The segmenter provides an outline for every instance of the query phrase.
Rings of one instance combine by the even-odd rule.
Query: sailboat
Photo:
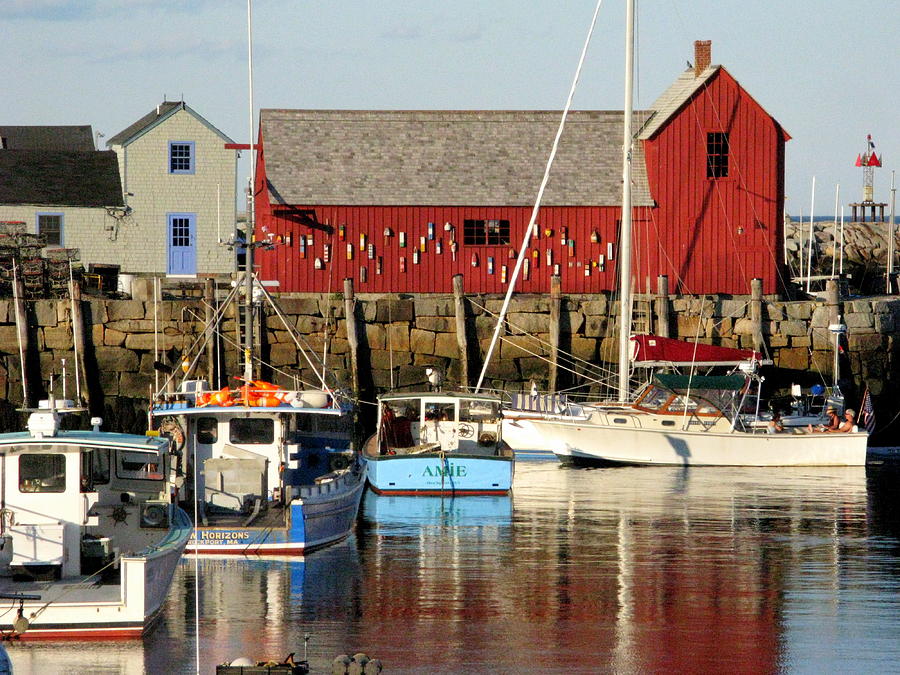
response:
[[[571,406],[564,415],[542,415],[529,420],[552,446],[554,453],[564,462],[598,464],[750,466],[856,466],[865,464],[868,433],[858,429],[845,433],[767,433],[767,429],[748,422],[745,407],[755,384],[757,400],[761,380],[756,371],[759,362],[753,356],[727,376],[696,375],[693,368],[687,375],[657,374],[632,397],[630,393],[631,311],[632,143],[634,12],[634,0],[626,0],[626,78],[623,143],[623,178],[620,256],[620,297],[618,355],[618,403]]]

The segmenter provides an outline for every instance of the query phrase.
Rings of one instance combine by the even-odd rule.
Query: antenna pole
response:
[[[253,380],[253,372],[252,356],[253,346],[253,309],[252,305],[253,287],[253,267],[255,234],[254,230],[255,192],[254,122],[252,58],[252,0],[248,0],[247,4],[248,22],[248,57],[249,99],[249,122],[250,144],[249,156],[250,162],[250,182],[248,198],[247,229],[245,251],[245,307],[244,376],[245,380]]]
[[[887,272],[886,289],[887,293],[892,293],[891,283],[894,267],[894,252],[895,236],[894,232],[895,218],[895,201],[896,196],[895,179],[895,173],[892,169],[891,176],[891,189],[890,187],[891,198],[890,213],[888,227],[888,251]]]

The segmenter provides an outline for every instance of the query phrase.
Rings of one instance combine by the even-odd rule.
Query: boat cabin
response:
[[[93,431],[60,431],[60,412],[49,406],[31,413],[27,432],[0,434],[0,465],[2,488],[0,499],[0,576],[52,579],[75,577],[104,570],[107,577],[115,571],[105,569],[117,554],[138,551],[160,539],[159,528],[168,528],[171,508],[165,477],[168,466],[169,439],[99,431],[100,420],[95,418]]]
[[[433,451],[452,452],[459,454],[485,454],[495,451],[501,440],[501,427],[502,419],[500,401],[489,397],[452,393],[429,393],[425,394],[400,394],[380,397],[379,423],[379,454],[408,454]]]
[[[197,492],[205,509],[214,512],[237,514],[256,514],[274,504],[284,504],[301,495],[301,487],[322,482],[353,463],[355,421],[351,407],[337,402],[322,391],[288,392],[275,389],[268,390],[271,397],[281,396],[277,403],[269,405],[250,405],[252,397],[240,398],[241,392],[220,402],[203,396],[207,389],[195,381],[184,381],[179,396],[155,404],[151,414],[161,418],[160,430],[185,439],[183,461],[177,468],[187,475],[186,487],[193,491],[193,463],[200,467],[197,477]]]
[[[692,376],[673,374],[657,374],[638,395],[634,407],[641,411],[662,415],[688,415],[706,417],[721,417],[741,404],[748,382],[744,375],[714,376]]]

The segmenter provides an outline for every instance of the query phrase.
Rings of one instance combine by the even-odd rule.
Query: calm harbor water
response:
[[[199,572],[201,673],[213,673],[216,664],[244,655],[255,659],[282,658],[292,651],[301,656],[306,632],[312,672],[327,673],[334,655],[362,651],[385,662],[385,673],[888,672],[900,669],[900,508],[896,494],[900,474],[884,469],[564,468],[554,460],[518,463],[512,497],[503,498],[403,498],[366,495],[357,534],[341,544],[294,561],[200,559]],[[8,649],[17,673],[191,673],[195,667],[195,568],[189,557],[180,566],[160,624],[141,642],[96,644],[12,644]]]

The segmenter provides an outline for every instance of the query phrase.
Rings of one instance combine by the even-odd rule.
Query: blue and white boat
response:
[[[0,632],[5,640],[82,640],[139,638],[152,627],[168,594],[175,569],[191,533],[189,517],[172,502],[167,478],[171,442],[166,438],[100,431],[101,419],[93,418],[91,430],[60,430],[61,416],[78,411],[70,402],[50,399],[30,411],[27,431],[0,434],[0,602],[7,607],[0,619]]]
[[[259,381],[232,390],[210,391],[205,380],[185,380],[177,394],[161,395],[149,411],[159,430],[177,439],[183,458],[176,468],[181,500],[197,504],[196,531],[186,550],[203,554],[270,555],[299,555],[346,538],[354,527],[365,483],[365,470],[355,437],[355,407],[324,390],[287,391]]]
[[[445,392],[397,393],[378,397],[379,406],[377,431],[366,443],[363,454],[367,464],[368,481],[373,490],[380,494],[409,495],[480,495],[507,494],[511,489],[514,470],[513,451],[502,439],[501,403],[499,398],[485,395]]]

